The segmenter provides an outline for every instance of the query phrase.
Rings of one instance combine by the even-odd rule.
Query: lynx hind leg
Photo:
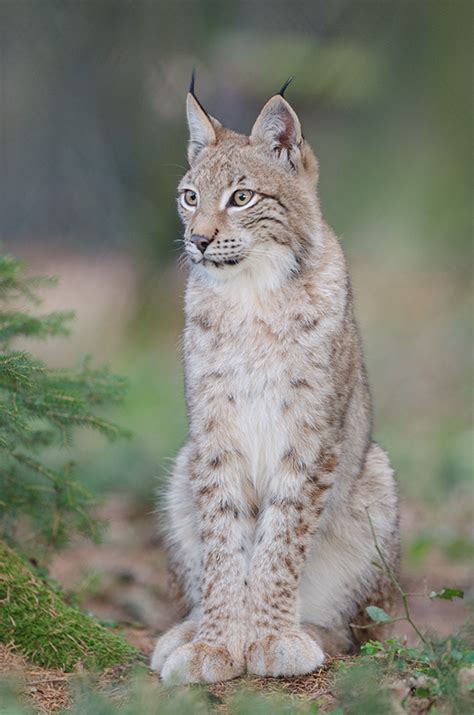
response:
[[[194,501],[190,489],[189,468],[189,454],[190,448],[187,444],[178,455],[165,499],[164,529],[168,559],[168,570],[170,578],[171,591],[170,595],[175,603],[179,602],[183,613],[199,610],[201,594],[201,546],[199,538],[199,532]]]
[[[364,609],[369,605],[378,605],[388,610],[393,593],[393,586],[383,570],[373,563],[380,561],[369,521],[373,524],[377,543],[394,572],[398,570],[399,537],[398,514],[398,502],[393,475],[387,456],[375,442],[369,450],[362,470],[346,497],[346,508],[332,512],[315,538],[307,563],[300,588],[300,613],[304,628],[322,647],[326,653],[333,655],[354,652],[364,640],[375,637],[371,629],[352,628],[350,624],[365,625],[364,618],[369,619]]]
[[[350,626],[354,643],[357,650],[368,640],[382,640],[390,636],[392,629],[391,624],[381,625],[375,625],[373,621],[367,613],[366,608],[369,606],[374,606],[382,609],[388,614],[393,615],[394,595],[394,587],[391,581],[383,576],[375,587],[371,596],[369,596],[365,602],[360,603],[354,616],[352,617]]]
[[[177,458],[173,476],[170,482],[165,501],[165,512],[161,517],[165,523],[159,525],[165,536],[168,555],[168,587],[170,599],[175,609],[176,616],[182,618],[189,613],[187,619],[171,628],[158,639],[151,660],[151,669],[160,674],[164,663],[175,650],[193,640],[199,619],[200,597],[200,554],[193,506],[189,491],[187,447],[185,447]]]
[[[386,638],[390,633],[391,625],[364,628],[373,623],[366,610],[367,606],[375,606],[392,615],[395,603],[396,587],[393,579],[398,577],[400,557],[399,520],[398,503],[393,475],[387,456],[379,446],[374,443],[368,453],[364,470],[360,480],[360,494],[363,504],[366,508],[367,520],[371,522],[375,535],[370,531],[370,536],[383,556],[383,562],[377,550],[373,565],[374,575],[373,585],[364,599],[359,602],[356,613],[351,620],[351,629],[357,648],[368,640]],[[376,495],[379,490],[377,503],[373,502]]]
[[[353,654],[356,650],[356,645],[351,631],[349,626],[343,625],[336,627],[325,627],[317,625],[313,623],[303,622],[301,627],[313,640],[317,642],[325,655],[331,656],[335,656],[343,654]]]

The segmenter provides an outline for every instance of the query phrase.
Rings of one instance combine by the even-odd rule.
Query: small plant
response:
[[[432,599],[451,600],[464,597],[464,592],[459,588],[445,587],[438,592],[424,593],[406,593],[379,547],[370,514],[367,509],[367,514],[377,553],[380,559],[380,566],[389,577],[400,596],[403,606],[403,615],[395,618],[379,607],[370,606],[365,609],[373,624],[353,627],[368,628],[404,621],[410,625],[419,640],[419,646],[409,647],[396,638],[390,638],[384,641],[370,640],[361,647],[362,657],[357,660],[357,671],[351,666],[341,679],[340,690],[342,701],[350,690],[352,682],[387,682],[392,678],[402,678],[409,684],[402,704],[405,708],[407,697],[426,698],[432,703],[448,703],[454,713],[472,712],[474,703],[469,702],[471,693],[468,687],[463,690],[460,686],[459,675],[462,668],[470,668],[474,665],[473,634],[467,629],[462,633],[443,639],[433,637],[423,633],[414,621],[410,610],[409,599],[413,597],[423,597]],[[355,701],[364,704],[364,699],[370,695],[372,688],[366,686],[362,693],[357,694]],[[348,708],[343,711],[350,713],[360,710]]]
[[[410,625],[420,640],[426,647],[430,647],[430,641],[423,635],[418,627],[413,620],[409,606],[409,597],[427,597],[428,593],[418,593],[414,594],[405,592],[401,585],[392,568],[385,558],[383,551],[379,546],[376,534],[370,514],[366,507],[367,516],[375,546],[378,555],[380,559],[380,563],[376,563],[377,567],[384,570],[398,592],[402,602],[404,611],[404,615],[397,617],[392,616],[379,607],[370,605],[366,609],[367,614],[371,619],[373,623],[365,625],[351,624],[353,628],[360,629],[369,629],[377,626],[394,624],[395,622],[405,621]],[[432,599],[452,600],[455,598],[464,598],[464,593],[460,588],[445,587],[439,592],[432,591],[428,596]]]
[[[473,666],[474,660],[473,645],[467,632],[462,633],[443,639],[431,639],[428,649],[423,644],[419,647],[408,647],[395,637],[382,642],[368,641],[362,648],[362,655],[374,658],[379,662],[384,664],[390,673],[411,678],[413,694],[422,697],[454,696],[458,690],[457,674],[460,668]]]

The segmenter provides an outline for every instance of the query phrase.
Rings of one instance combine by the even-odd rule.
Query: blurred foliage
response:
[[[408,648],[394,639],[382,644],[376,641],[369,642],[364,648],[365,654],[356,661],[339,664],[338,694],[341,704],[341,713],[349,715],[377,715],[381,713],[412,712],[425,712],[425,708],[433,712],[446,712],[463,715],[472,711],[473,701],[472,694],[460,686],[459,673],[462,668],[469,669],[472,664],[473,650],[465,642],[454,638],[438,643],[436,656],[416,648]]]
[[[151,679],[144,671],[137,670],[132,679],[100,690],[94,689],[91,681],[83,678],[75,683],[74,706],[67,711],[74,715],[83,715],[88,712],[97,715],[114,715],[118,713],[125,715],[210,715],[221,711],[223,699],[214,696],[204,687],[194,686],[187,688],[165,689],[155,678]],[[227,699],[226,711],[231,715],[316,715],[320,710],[316,703],[305,702],[302,698],[292,697],[275,693],[268,694],[248,692],[240,688],[236,696]],[[21,700],[19,696],[20,688],[13,682],[4,682],[0,681],[0,713],[11,715],[28,715],[31,711]],[[3,702],[7,709],[2,709]]]
[[[317,149],[322,170],[321,192],[326,215],[337,231],[360,249],[363,239],[371,251],[386,250],[389,243],[429,261],[450,251],[455,268],[466,269],[461,253],[468,247],[470,232],[470,32],[472,3],[468,0],[402,0],[396,4],[383,0],[297,0],[290,4],[282,0],[242,1],[237,5],[217,0],[184,1],[149,0],[98,2],[4,0],[0,6],[0,41],[2,49],[2,190],[0,194],[0,229],[6,239],[49,240],[75,248],[77,238],[93,247],[96,242],[129,244],[141,255],[170,258],[177,230],[173,198],[177,177],[184,171],[185,143],[184,100],[192,65],[198,68],[198,93],[205,106],[234,129],[248,131],[262,104],[290,74],[296,75],[289,98],[302,117],[305,134]]]
[[[416,534],[409,544],[407,551],[407,556],[411,565],[415,567],[422,565],[427,556],[436,549],[440,550],[451,563],[459,562],[470,563],[474,560],[474,545],[468,534],[466,535],[450,526],[441,529],[429,531],[423,531]]]

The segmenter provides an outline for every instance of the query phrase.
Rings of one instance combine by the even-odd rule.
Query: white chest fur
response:
[[[235,408],[233,412],[234,425],[250,466],[250,478],[258,496],[262,496],[267,492],[268,482],[275,471],[290,438],[292,427],[285,415],[285,400],[289,379],[289,369],[284,359],[282,346],[277,344],[255,343],[250,330],[247,339],[239,345],[233,360],[227,363],[229,367],[229,386],[235,401]]]
[[[205,321],[189,317],[185,343],[187,383],[191,423],[206,424],[206,416],[213,414],[226,423],[229,437],[246,458],[252,483],[259,499],[264,496],[285,452],[291,447],[293,436],[298,427],[298,419],[308,411],[309,403],[317,394],[318,382],[324,375],[322,367],[327,357],[315,307],[306,303],[304,295],[287,302],[275,300],[273,305],[235,305],[220,309],[216,304],[209,306]],[[311,385],[313,391],[298,389],[298,385]],[[311,330],[302,329],[302,325],[311,326]]]

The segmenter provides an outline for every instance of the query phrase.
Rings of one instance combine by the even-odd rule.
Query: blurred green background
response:
[[[175,187],[185,168],[186,129],[184,103],[192,66],[197,68],[197,93],[206,108],[235,130],[248,131],[265,100],[276,92],[288,75],[296,76],[286,96],[301,117],[304,133],[315,149],[320,163],[320,197],[324,214],[341,239],[349,262],[374,399],[376,435],[391,456],[400,483],[407,564],[428,563],[431,570],[468,562],[472,554],[472,396],[471,129],[472,2],[461,0],[318,0],[221,2],[217,0],[102,0],[94,2],[63,0],[1,0],[0,11],[0,234],[4,247],[27,260],[32,271],[59,275],[60,287],[44,297],[46,308],[75,308],[78,316],[73,340],[58,339],[40,349],[52,365],[73,364],[88,351],[131,379],[127,404],[113,416],[136,433],[133,440],[113,448],[84,434],[74,452],[83,480],[104,496],[119,492],[153,510],[153,495],[186,433],[179,341],[184,273],[177,269],[179,227],[175,213]]]

